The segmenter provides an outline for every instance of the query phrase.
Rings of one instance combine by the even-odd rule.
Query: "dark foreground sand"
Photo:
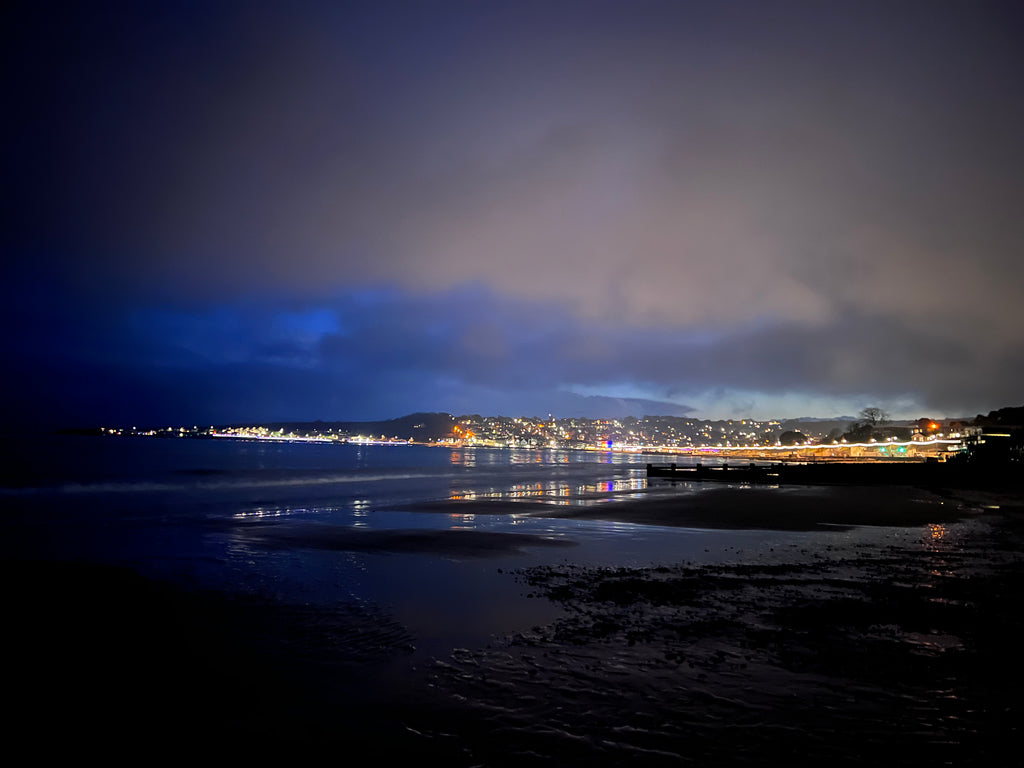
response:
[[[434,723],[438,735],[454,731],[483,764],[501,765],[530,763],[766,765],[777,764],[1017,765],[1021,721],[1019,653],[1021,626],[1019,599],[1023,573],[1018,545],[1004,551],[999,536],[969,543],[939,541],[919,549],[861,547],[855,551],[820,553],[785,564],[599,569],[564,566],[531,569],[518,574],[528,588],[569,608],[570,617],[513,637],[505,648],[466,652],[433,670],[440,688],[460,691],[467,709],[503,733],[500,753],[478,725],[467,735],[451,725],[466,721],[455,708]]]
[[[795,548],[767,560],[609,570],[562,563],[513,573],[527,593],[566,607],[564,619],[410,669],[408,649],[416,640],[386,614],[364,606],[341,606],[332,613],[229,596],[185,593],[116,568],[31,562],[4,563],[7,651],[4,689],[16,712],[6,720],[8,748],[27,746],[37,758],[96,755],[109,762],[148,762],[161,756],[320,757],[351,764],[392,757],[457,765],[765,765],[779,764],[1017,765],[1021,733],[1020,596],[1024,584],[1023,521],[1017,508],[984,511],[946,498],[889,509],[885,522],[920,526],[921,536],[909,544],[865,543],[811,553]],[[747,505],[758,496],[732,497],[724,492],[700,514],[724,527],[757,526],[764,513]],[[623,504],[617,513],[635,521],[681,524],[680,506],[656,499],[651,506]],[[814,528],[822,517],[790,499],[770,515],[795,529]],[[396,537],[394,545],[422,551],[426,539]],[[863,523],[840,509],[828,524]],[[442,531],[436,546],[452,547]]]

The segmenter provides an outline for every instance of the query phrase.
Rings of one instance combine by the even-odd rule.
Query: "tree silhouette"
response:
[[[882,430],[889,422],[889,414],[879,407],[866,407],[860,411],[859,419],[850,424],[847,433],[842,437],[850,442],[864,442],[874,437],[879,437],[881,433],[875,431]]]
[[[889,414],[882,409],[877,407],[866,407],[859,412],[860,419],[859,424],[863,426],[870,426],[872,429],[885,426],[890,421]]]
[[[780,436],[779,443],[784,446],[791,446],[803,444],[807,442],[807,436],[798,431],[785,431]]]

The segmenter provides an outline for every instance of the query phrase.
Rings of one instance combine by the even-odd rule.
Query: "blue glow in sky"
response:
[[[689,413],[710,418],[850,415],[871,404],[906,417],[968,415],[1019,402],[1024,370],[1024,282],[1019,278],[1024,189],[1022,12],[1016,2],[566,2],[506,3],[91,3],[62,10],[16,5],[2,31],[5,62],[3,293],[7,395],[21,418],[86,424],[387,417],[418,410],[515,414]]]

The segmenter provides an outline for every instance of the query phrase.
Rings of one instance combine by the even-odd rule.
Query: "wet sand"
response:
[[[260,524],[251,526],[236,526],[236,530],[252,542],[275,548],[299,548],[374,553],[436,554],[447,557],[476,558],[495,557],[521,553],[524,548],[566,548],[576,546],[574,541],[530,534],[465,530],[368,530],[349,527],[334,527],[288,524],[272,525]]]
[[[1002,519],[993,527],[979,520],[956,529],[936,524],[915,547],[862,545],[852,549],[790,554],[773,562],[639,568],[583,568],[570,565],[528,569],[517,574],[526,589],[568,608],[567,618],[519,634],[499,648],[463,652],[430,670],[439,689],[456,691],[461,703],[436,717],[433,733],[467,747],[467,764],[710,765],[838,764],[843,765],[1014,765],[1021,732],[1020,672],[1015,660],[1023,626],[1017,605],[1024,581],[1019,520]],[[499,750],[494,748],[493,733],[501,733]],[[458,723],[476,722],[467,734]]]
[[[694,492],[652,496],[593,506],[564,507],[549,516],[565,518],[609,519],[640,524],[700,528],[810,531],[862,525],[881,526],[909,526],[955,521],[974,510],[958,500],[944,498],[929,491],[906,487],[845,487],[841,489],[825,487],[795,487],[777,488],[705,486]]]
[[[377,744],[396,735],[404,739],[404,729],[385,715],[374,689],[395,662],[409,657],[415,640],[404,627],[371,605],[340,605],[328,612],[305,605],[283,604],[266,598],[188,591],[138,576],[129,569],[82,563],[46,563],[9,560],[1,563],[5,617],[5,698],[15,706],[4,719],[8,745],[21,745],[36,757],[75,758],[92,754],[114,763],[150,762],[155,754],[180,758],[211,754],[248,758],[272,755],[312,755],[322,744]]]
[[[919,527],[921,533],[892,544],[880,527],[878,541],[812,550],[797,546],[754,560],[731,553],[718,565],[670,564],[625,568],[584,567],[568,561],[509,573],[532,598],[564,607],[563,618],[410,668],[412,635],[384,612],[368,605],[341,605],[331,612],[259,598],[189,592],[105,566],[8,561],[2,564],[8,622],[7,691],[19,710],[7,725],[15,740],[41,755],[100,754],[114,761],[158,753],[309,757],[326,748],[346,758],[365,747],[379,757],[435,758],[449,765],[747,765],[792,764],[1005,765],[1001,747],[1020,744],[1020,672],[1014,661],[1023,627],[1018,598],[1024,583],[1024,517],[1005,497],[1000,511],[985,511],[979,501],[888,489],[797,490],[722,488],[698,494],[634,499],[573,508],[531,503],[503,505],[506,512],[615,519],[649,524],[804,531],[864,524]],[[318,543],[285,527],[261,545],[480,555],[536,544],[508,533],[454,538],[447,531],[399,532],[360,540],[335,532]]]
[[[792,486],[779,488],[752,486],[728,486],[706,483],[679,483],[677,489],[670,481],[655,481],[646,491],[605,494],[593,499],[582,496],[551,501],[495,499],[442,501],[406,508],[412,511],[442,512],[452,514],[519,514],[553,518],[604,520],[649,525],[713,529],[748,529],[802,531],[822,530],[859,525],[884,526],[911,526],[954,521],[982,511],[982,505],[966,498],[962,492],[938,492],[903,486],[877,487]],[[1015,500],[1010,498],[1003,501],[1013,504]]]

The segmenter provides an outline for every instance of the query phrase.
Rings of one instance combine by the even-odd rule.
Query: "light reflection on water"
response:
[[[26,550],[26,531],[43,556],[125,564],[147,574],[217,589],[256,592],[299,602],[369,601],[392,606],[400,620],[426,621],[456,627],[473,624],[480,632],[516,629],[514,618],[538,610],[541,601],[525,601],[508,570],[568,560],[583,565],[649,565],[654,563],[721,562],[750,555],[762,557],[856,540],[858,531],[817,533],[691,530],[592,520],[553,519],[517,513],[516,501],[570,506],[604,504],[645,495],[701,493],[696,483],[647,483],[644,457],[630,454],[518,449],[442,449],[422,447],[280,445],[260,447],[210,441],[98,440],[47,444],[46,458],[68,454],[49,474],[32,475],[32,486],[13,488],[4,496],[9,518],[22,524],[21,537],[8,539]],[[285,526],[313,538],[351,529],[352,533],[392,531],[531,535],[576,543],[570,550],[524,544],[485,558],[454,554],[440,547],[434,552],[346,551],[343,547],[269,546],[254,533]],[[458,501],[498,500],[494,514],[460,513]],[[948,547],[953,536],[942,526],[929,528],[924,546]],[[436,509],[439,501],[445,511],[406,511],[419,507]],[[69,487],[91,488],[91,493],[70,492]]]
[[[522,500],[527,499],[565,506],[574,505],[590,505],[611,499],[607,495],[613,495],[618,498],[640,498],[648,488],[647,478],[639,473],[630,476],[598,481],[581,483],[567,479],[556,479],[545,482],[523,483],[513,483],[510,487],[481,489],[453,489],[449,498],[452,501],[502,500]]]
[[[42,556],[80,558],[126,564],[145,574],[210,589],[265,597],[268,605],[282,603],[311,609],[310,626],[326,635],[339,604],[378,607],[415,637],[415,664],[428,657],[450,658],[452,648],[482,648],[493,635],[519,632],[560,618],[562,609],[546,599],[529,599],[514,570],[563,563],[582,566],[720,565],[770,563],[808,563],[812,590],[832,584],[812,575],[824,560],[832,560],[843,584],[845,560],[905,550],[914,555],[900,576],[936,606],[954,605],[962,596],[955,590],[939,589],[968,566],[955,555],[967,537],[965,523],[820,531],[706,530],[644,526],[605,520],[554,519],[521,513],[531,501],[564,505],[613,503],[625,497],[702,494],[700,483],[646,483],[642,458],[565,452],[361,447],[356,453],[332,446],[275,446],[259,453],[259,472],[233,454],[235,446],[197,442],[191,445],[137,442],[140,454],[172,448],[188,458],[159,473],[148,459],[143,472],[111,476],[100,485],[95,477],[72,478],[90,484],[91,493],[67,492],[67,477],[39,479],[29,490],[7,495],[7,518],[19,524],[5,546],[21,550],[36,541]],[[916,655],[937,659],[973,651],[952,625],[897,633],[895,623],[884,640],[910,645]],[[576,544],[568,549],[525,544],[485,557],[443,548],[444,539],[471,534],[522,534]],[[332,545],[340,531],[354,537],[391,531],[415,535],[437,533],[437,549],[355,551]],[[919,710],[923,728],[935,728],[946,713],[971,715],[971,710],[933,706],[941,697],[955,700],[958,689],[942,689],[945,680],[936,676],[934,697],[899,695]],[[498,500],[488,514],[459,500]],[[261,537],[276,528],[296,533],[295,539]],[[816,604],[823,596],[804,592],[808,603]],[[596,691],[592,700],[600,705],[604,691]],[[440,512],[411,511],[417,505]],[[309,546],[319,535],[326,545]],[[617,708],[607,722],[622,717]],[[591,709],[578,707],[591,720]]]
[[[943,524],[929,524],[926,529],[926,534],[927,538],[925,542],[926,546],[938,550],[938,546],[947,535],[948,531],[947,527]]]
[[[449,461],[452,466],[474,467],[479,466],[499,466],[589,464],[642,466],[649,458],[639,454],[607,451],[601,452],[551,448],[487,448],[467,447],[452,449],[449,454]],[[681,464],[690,463],[690,457],[671,457]],[[712,458],[709,463],[716,463]],[[708,458],[703,459],[708,464]]]
[[[553,620],[563,609],[546,601],[527,599],[524,588],[511,575],[516,569],[567,562],[585,566],[646,566],[671,563],[718,563],[743,558],[771,557],[771,552],[822,541],[822,533],[702,530],[648,526],[605,520],[576,520],[500,514],[488,515],[378,510],[367,513],[348,508],[282,509],[279,514],[240,515],[238,528],[216,536],[223,544],[224,571],[217,577],[231,589],[307,604],[329,605],[343,600],[381,606],[418,637],[419,654],[440,654],[447,647],[479,645],[498,635]],[[436,552],[354,551],[302,546],[266,547],[251,535],[263,527],[284,525],[311,538],[358,525],[362,530],[459,534],[464,531],[526,534],[540,539],[570,542],[576,546],[556,549],[528,544],[486,557],[447,553],[442,543]],[[823,535],[832,543],[849,540],[849,531]]]

